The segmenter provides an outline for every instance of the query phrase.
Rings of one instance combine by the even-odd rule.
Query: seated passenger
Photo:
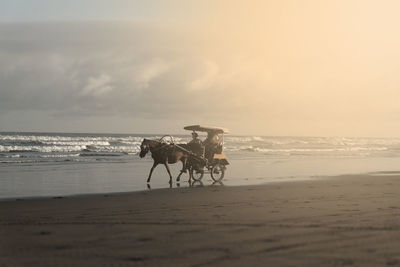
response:
[[[221,141],[218,135],[214,132],[208,132],[208,134],[206,140],[204,141],[205,151],[205,157],[210,161],[212,160],[214,155],[216,152],[217,148]]]

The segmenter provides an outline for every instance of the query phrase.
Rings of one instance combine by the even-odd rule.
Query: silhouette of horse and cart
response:
[[[215,127],[196,125],[183,127],[186,130],[192,131],[193,140],[187,143],[176,144],[171,136],[167,135],[158,140],[144,139],[141,144],[139,155],[142,159],[150,151],[153,162],[147,181],[149,184],[153,171],[157,165],[162,164],[165,166],[170,178],[169,182],[172,183],[172,177],[169,164],[173,164],[178,162],[182,162],[182,169],[177,178],[178,182],[183,173],[189,172],[189,181],[193,180],[200,181],[203,177],[205,173],[210,173],[211,177],[214,181],[219,182],[224,178],[226,167],[229,163],[223,150],[224,146],[224,134],[228,133],[227,129],[220,127]],[[207,132],[207,138],[203,141],[199,140],[197,132]]]

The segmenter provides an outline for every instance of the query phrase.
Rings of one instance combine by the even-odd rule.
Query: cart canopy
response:
[[[190,125],[192,126],[187,126],[183,128],[186,130],[196,131],[203,132],[214,132],[215,134],[228,133],[229,131],[228,129],[221,127],[208,126],[198,125]]]

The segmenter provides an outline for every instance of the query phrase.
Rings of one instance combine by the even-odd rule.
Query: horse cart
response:
[[[193,133],[198,132],[203,132],[207,133],[207,137],[205,141],[193,142],[194,143],[189,142],[187,147],[189,151],[186,167],[189,171],[190,178],[196,181],[200,181],[203,177],[205,173],[209,173],[214,181],[219,182],[224,178],[226,167],[229,163],[223,150],[224,146],[224,134],[228,133],[227,129],[220,127],[215,127],[196,125],[192,125],[184,127],[185,130],[193,131]]]
[[[183,127],[186,130],[192,131],[193,140],[185,144],[176,144],[171,136],[167,135],[158,140],[144,139],[140,147],[139,157],[143,158],[150,151],[154,162],[149,174],[147,181],[149,184],[154,168],[159,164],[164,164],[170,177],[170,183],[172,183],[172,176],[168,165],[181,161],[183,164],[183,168],[177,179],[179,182],[181,174],[189,170],[190,180],[200,181],[203,177],[205,173],[210,173],[212,179],[217,182],[221,181],[224,178],[226,167],[229,163],[223,151],[224,143],[224,134],[229,132],[227,129],[220,127],[215,127],[196,125]],[[203,132],[207,133],[207,138],[203,141],[197,139],[198,135],[197,132]]]

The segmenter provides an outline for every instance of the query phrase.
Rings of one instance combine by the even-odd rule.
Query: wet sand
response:
[[[60,198],[0,201],[0,266],[244,266],[345,266],[391,266],[400,265],[400,174],[391,174],[343,176],[309,181],[277,183],[266,185],[234,187],[212,186],[204,187],[165,189],[131,193]]]

